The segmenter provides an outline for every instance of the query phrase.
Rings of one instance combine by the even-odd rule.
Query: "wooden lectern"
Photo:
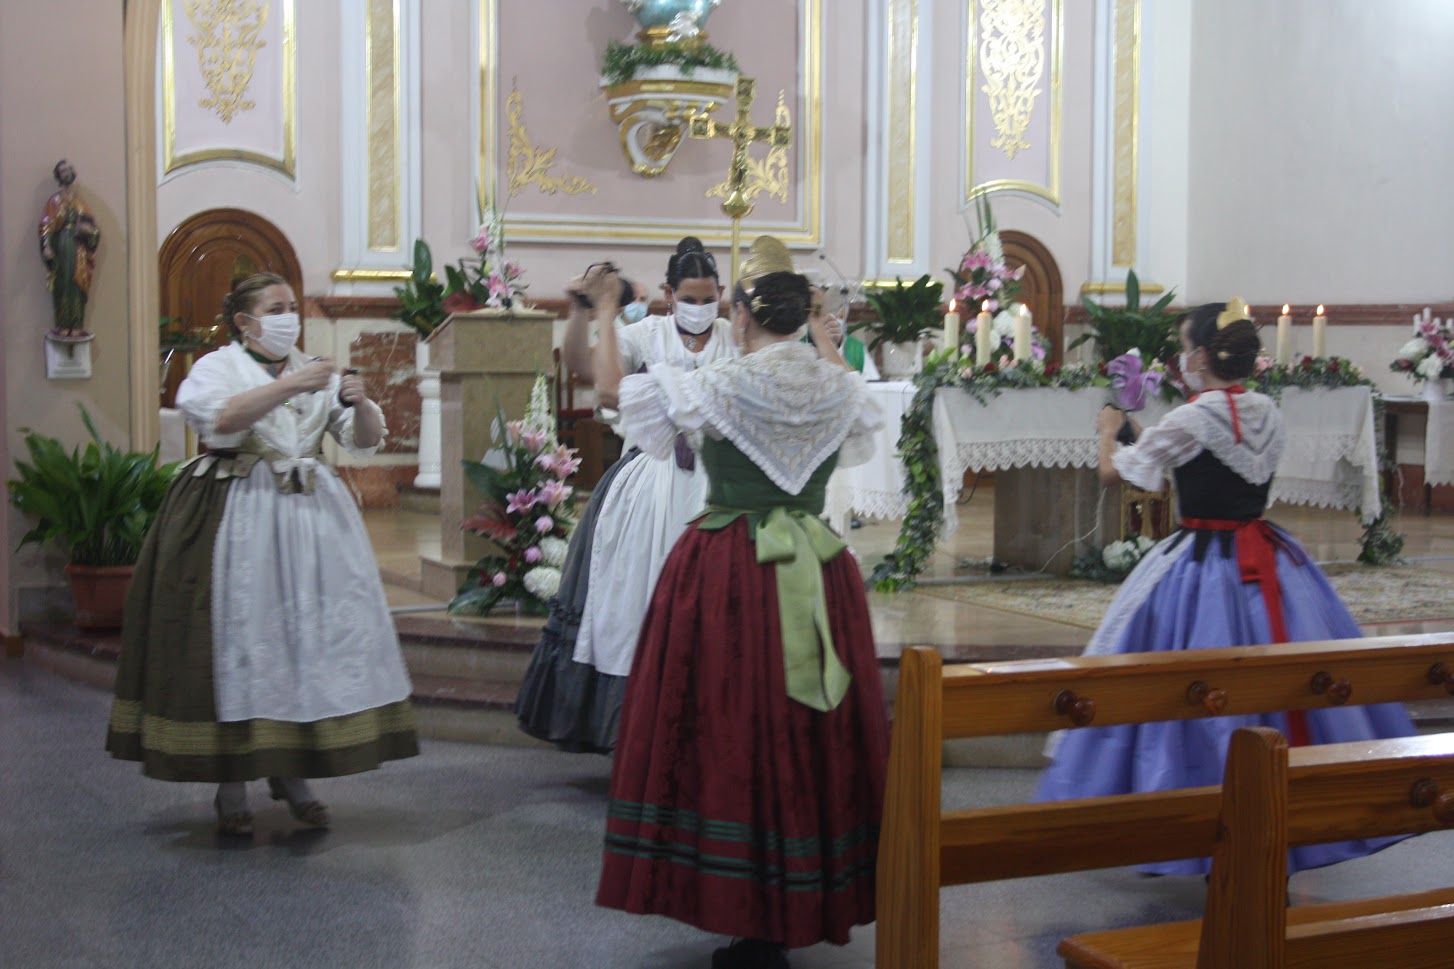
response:
[[[500,411],[510,420],[523,418],[537,373],[551,373],[554,314],[532,309],[497,310],[491,309],[453,314],[426,339],[431,367],[439,371],[441,384],[441,475],[440,500],[441,558],[421,557],[421,593],[446,602],[453,598],[469,570],[491,548],[484,538],[460,530],[461,521],[476,512],[484,497],[467,481],[461,461],[480,461],[493,444],[493,429]]]

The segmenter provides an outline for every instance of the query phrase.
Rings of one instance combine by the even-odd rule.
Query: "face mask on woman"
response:
[[[1190,370],[1190,360],[1191,354],[1184,352],[1179,355],[1179,368],[1181,372],[1183,381],[1193,393],[1201,393],[1205,388],[1205,382],[1204,375],[1199,371]]]
[[[700,304],[689,304],[678,301],[675,305],[674,314],[675,323],[681,330],[694,335],[699,335],[709,330],[717,318],[718,308],[718,301]]]
[[[627,324],[637,323],[648,314],[648,305],[644,300],[639,300],[628,304],[622,308],[621,313],[623,318]]]
[[[261,334],[254,338],[262,351],[270,357],[279,358],[286,356],[295,344],[301,331],[299,315],[295,313],[285,313],[260,317],[249,316],[261,325]]]

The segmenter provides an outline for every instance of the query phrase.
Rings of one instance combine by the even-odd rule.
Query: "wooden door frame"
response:
[[[1057,261],[1046,246],[1037,238],[1027,233],[1013,230],[1003,230],[999,233],[1006,263],[1011,268],[1025,267],[1026,271],[1021,284],[1028,293],[1044,294],[1045,303],[1031,307],[1035,323],[1048,344],[1047,362],[1062,362],[1064,338],[1065,312],[1063,282]]]

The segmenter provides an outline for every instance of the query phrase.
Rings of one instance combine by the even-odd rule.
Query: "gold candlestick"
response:
[[[738,76],[735,90],[737,111],[735,120],[727,125],[704,114],[692,115],[688,132],[693,139],[727,138],[733,142],[733,149],[728,178],[728,191],[722,203],[722,210],[732,221],[731,248],[731,274],[728,284],[729,292],[739,278],[741,220],[754,209],[745,192],[749,172],[748,149],[753,142],[768,142],[775,148],[787,148],[791,143],[791,125],[754,126],[751,121],[751,108],[755,95],[755,79]]]

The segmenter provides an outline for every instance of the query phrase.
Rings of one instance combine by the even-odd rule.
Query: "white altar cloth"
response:
[[[946,511],[945,532],[953,531],[957,517],[952,513],[966,471],[990,471],[1026,467],[1092,468],[1097,462],[1096,414],[1111,397],[1104,388],[1005,390],[982,405],[962,389],[946,389],[936,392],[933,417]],[[1381,512],[1372,391],[1366,387],[1306,390],[1292,387],[1283,392],[1280,405],[1288,431],[1288,445],[1273,483],[1271,502],[1358,510],[1365,524]],[[836,473],[829,506],[866,517],[903,518],[907,508],[897,444],[901,416],[913,401],[913,384],[885,383],[869,385],[886,417],[872,462]],[[1134,416],[1147,427],[1171,410],[1169,405],[1157,399]],[[1454,438],[1451,434],[1446,451],[1454,480]],[[1454,426],[1454,405],[1451,401],[1449,423]]]

